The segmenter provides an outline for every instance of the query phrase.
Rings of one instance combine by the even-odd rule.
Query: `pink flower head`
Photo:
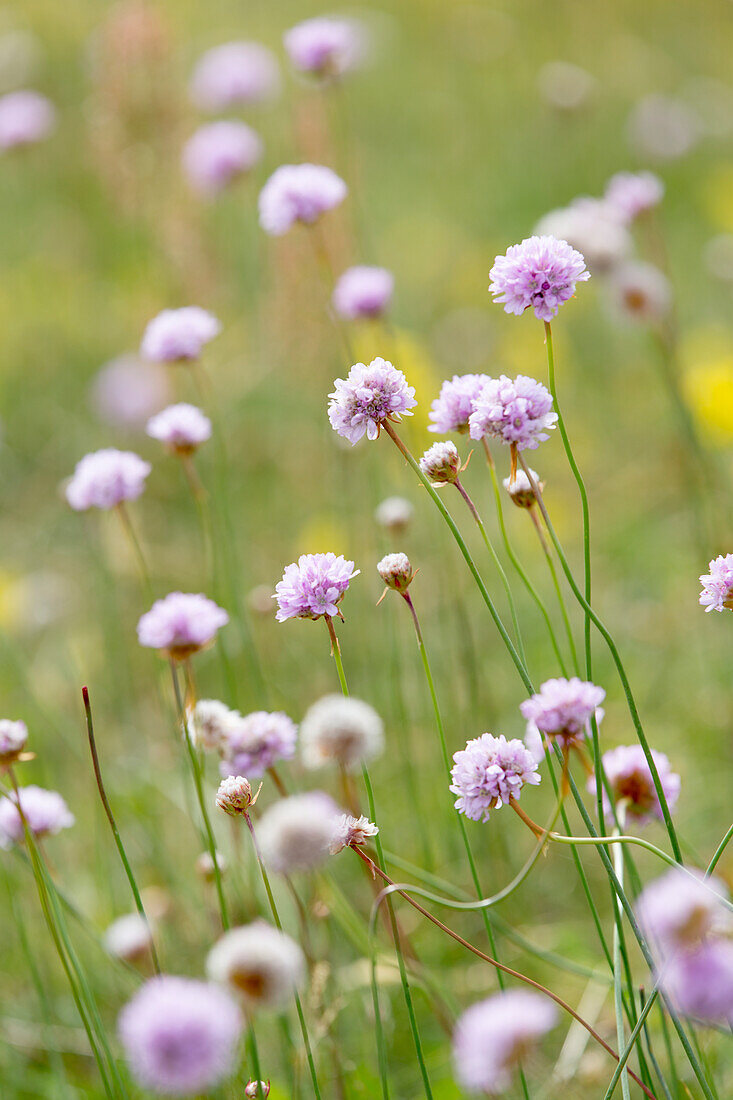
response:
[[[276,585],[275,596],[278,606],[276,616],[278,623],[294,617],[317,619],[323,616],[333,616],[339,613],[338,605],[348,589],[350,581],[361,571],[354,569],[354,562],[330,552],[301,555],[297,562],[286,567],[281,581]]]
[[[706,1023],[733,1026],[733,944],[730,940],[714,938],[700,944],[692,950],[678,952],[664,963],[656,975],[662,988],[679,1012],[696,1018]]]
[[[538,319],[549,322],[557,315],[560,306],[574,295],[576,282],[590,279],[583,256],[566,242],[550,236],[533,236],[509,248],[504,256],[497,256],[490,273],[491,283],[489,289],[496,302],[504,304],[505,312],[520,315],[528,308],[532,307]]]
[[[145,480],[153,467],[136,454],[109,448],[88,454],[77,463],[74,473],[66,487],[66,499],[74,510],[80,511],[95,507],[102,509],[109,509],[127,501],[135,500],[143,493]]]
[[[709,574],[699,576],[703,588],[699,598],[699,603],[705,607],[706,612],[713,611],[733,610],[733,554],[719,555],[709,563]]]
[[[500,808],[512,798],[519,799],[524,784],[537,785],[540,781],[536,760],[520,739],[507,740],[503,734],[497,737],[485,732],[481,737],[468,741],[465,749],[454,753],[454,765],[451,771],[452,783],[449,790],[458,796],[455,803],[455,808],[472,820],[487,822],[490,815],[490,810]]]
[[[332,303],[337,314],[345,320],[352,320],[360,318],[376,318],[382,315],[389,306],[394,288],[394,278],[391,272],[384,268],[373,266],[355,266],[346,270],[337,281],[332,296]]]
[[[0,719],[0,768],[5,764],[14,762],[21,753],[25,747],[28,737],[27,725],[21,720]]]
[[[584,737],[591,717],[596,712],[605,697],[605,690],[589,682],[584,682],[575,676],[569,680],[561,677],[543,682],[539,692],[520,704],[520,711],[528,723],[534,723],[539,731],[548,736],[556,736],[566,741]]]
[[[220,120],[200,127],[185,144],[182,153],[182,166],[193,189],[205,195],[213,196],[250,171],[261,159],[263,148],[259,135],[242,121]]]
[[[475,402],[484,384],[491,380],[487,374],[467,374],[462,376],[454,375],[452,379],[443,382],[438,398],[433,401],[429,417],[432,423],[428,426],[430,431],[444,433],[454,431],[462,433],[469,432],[469,419],[475,408]]]
[[[297,737],[297,726],[285,713],[258,711],[243,716],[233,713],[228,721],[221,749],[223,759],[220,766],[222,776],[240,775],[245,774],[252,778],[259,778],[277,762],[294,757]]]
[[[213,48],[202,55],[194,69],[190,85],[190,96],[195,105],[204,110],[214,112],[227,109],[235,105],[259,103],[272,98],[278,93],[280,83],[278,63],[273,53],[261,44],[250,41],[233,41]]]
[[[664,819],[662,810],[647,760],[640,745],[636,744],[629,746],[620,746],[605,753],[602,758],[602,763],[613,794],[614,802],[626,799],[626,815],[638,825],[646,824],[654,818]],[[668,757],[663,753],[651,751],[658,772],[668,807],[673,808],[679,795],[681,782],[679,775],[672,771]],[[607,817],[612,818],[611,807],[604,788],[602,798]],[[596,779],[592,775],[588,782],[588,790],[594,793],[596,789]]]
[[[553,399],[546,387],[536,380],[520,374],[513,380],[503,375],[499,378],[487,380],[474,400],[474,410],[468,419],[471,439],[478,440],[487,435],[498,438],[507,444],[514,444],[520,450],[537,448],[540,442],[549,439],[548,432],[555,427],[558,417],[553,408]]]
[[[635,173],[623,172],[615,174],[607,183],[604,199],[618,214],[621,219],[627,223],[632,221],[640,215],[658,206],[664,195],[664,185],[657,175],[647,170]]]
[[[209,1092],[233,1071],[242,1022],[240,1010],[230,995],[216,985],[180,977],[160,975],[147,981],[124,1007],[118,1019],[118,1031],[127,1061],[138,1085],[157,1094],[192,1096]]]
[[[727,898],[727,890],[722,881],[714,877],[706,878],[703,873],[694,869],[688,870],[681,868],[673,868],[644,888],[637,901],[637,915],[644,934],[652,942],[663,957],[668,957],[676,951],[692,949],[702,941],[718,932],[730,930],[731,924],[730,912],[721,902]]]
[[[146,431],[149,436],[160,441],[172,450],[180,454],[190,454],[211,437],[211,420],[197,407],[185,402],[168,407],[149,420]]]
[[[29,785],[19,789],[20,798],[19,805],[26,823],[33,836],[39,838],[58,834],[61,830],[73,826],[75,819],[62,796],[58,792],[47,790],[35,785]],[[7,796],[0,797],[0,848],[8,848],[23,841],[24,835],[23,820],[18,808],[18,796],[13,792]]]
[[[530,1048],[555,1025],[557,1014],[555,1006],[545,998],[533,992],[516,989],[499,993],[472,1006],[458,1018],[453,1037],[453,1055],[456,1077],[462,1087],[473,1093],[497,1093],[510,1088],[512,1072]]]
[[[386,419],[399,421],[402,415],[412,415],[411,410],[416,404],[414,387],[408,386],[404,373],[379,356],[368,365],[358,363],[352,366],[346,379],[335,379],[335,391],[330,394],[328,413],[330,422],[335,431],[355,445],[366,433],[368,439],[373,440],[378,438],[382,424]]]
[[[136,355],[123,354],[102,367],[92,384],[91,399],[94,410],[99,418],[110,424],[124,428],[138,428],[145,425],[151,416],[165,407],[171,397],[168,379],[164,366],[142,362]]]
[[[354,68],[362,58],[364,50],[364,30],[355,20],[329,17],[318,17],[302,21],[284,34],[284,45],[293,66],[296,70],[322,77],[337,77]]]
[[[202,594],[192,594],[173,592],[162,599],[156,601],[148,612],[142,615],[137,626],[138,640],[141,645],[163,651],[173,659],[185,659],[213,641],[218,630],[230,620],[228,614],[213,601]]]
[[[343,180],[330,168],[309,163],[280,166],[266,182],[259,196],[259,217],[261,226],[268,234],[276,236],[284,235],[297,221],[310,226],[324,214],[340,204],[346,196],[348,189]]]
[[[55,123],[56,113],[54,106],[46,97],[37,92],[29,90],[20,90],[0,96],[0,151],[36,143],[46,138],[52,131]]]
[[[205,344],[218,335],[221,330],[220,322],[211,314],[200,307],[190,306],[177,309],[168,309],[161,312],[147,324],[141,345],[141,353],[144,358],[154,362],[177,362],[195,360],[199,357]]]

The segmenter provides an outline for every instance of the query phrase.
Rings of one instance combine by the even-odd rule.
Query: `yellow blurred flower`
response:
[[[345,527],[341,524],[331,515],[322,514],[311,517],[301,530],[296,541],[298,548],[298,553],[325,553],[330,551],[348,556],[348,533]]]
[[[428,416],[432,402],[438,395],[444,376],[434,360],[426,344],[414,334],[402,329],[387,329],[381,326],[370,325],[359,331],[354,342],[354,352],[359,360],[368,363],[376,356],[384,357],[405,374],[408,384],[414,387],[417,404],[412,416],[404,419],[404,433],[414,446],[423,446],[423,441],[430,440],[427,430],[429,421]]]
[[[686,369],[683,376],[683,388],[688,403],[700,425],[704,430],[707,438],[720,445],[725,445],[733,441],[733,352],[705,362],[695,364]]]
[[[715,167],[702,183],[702,198],[705,209],[712,222],[718,227],[727,231],[733,231],[733,163],[721,163]]]

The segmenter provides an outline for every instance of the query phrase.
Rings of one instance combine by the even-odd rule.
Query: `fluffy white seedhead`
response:
[[[383,750],[384,733],[382,720],[371,706],[360,700],[333,694],[324,697],[315,703],[306,713],[300,729],[301,754],[304,765],[311,770],[329,764],[337,764],[344,767],[352,767],[379,754]]]
[[[305,969],[303,953],[297,943],[284,933],[262,921],[233,929],[222,936],[207,957],[207,972],[211,979],[226,985],[240,996],[246,1009],[285,1007],[303,980]]]
[[[319,790],[283,799],[269,807],[258,823],[257,831],[263,860],[267,867],[277,872],[287,874],[292,872],[313,870],[327,859],[338,822],[340,811],[329,795]]]

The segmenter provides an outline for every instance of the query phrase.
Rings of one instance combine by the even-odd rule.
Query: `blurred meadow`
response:
[[[333,550],[357,564],[338,633],[351,690],[383,716],[387,750],[370,765],[382,842],[393,879],[412,882],[411,863],[473,897],[411,621],[395,593],[375,607],[383,589],[375,564],[387,551],[406,551],[418,573],[411,590],[430,656],[451,754],[485,731],[524,737],[519,703],[527,696],[439,513],[388,439],[351,447],[329,427],[326,397],[353,362],[381,355],[403,370],[419,402],[402,435],[417,455],[433,442],[427,415],[445,377],[472,372],[547,377],[542,327],[531,313],[509,317],[486,293],[494,257],[533,232],[540,217],[582,195],[600,196],[614,172],[650,168],[664,181],[665,197],[649,222],[634,228],[636,254],[664,267],[675,297],[668,342],[615,309],[602,275],[581,286],[553,325],[562,412],[590,495],[594,605],[619,644],[650,744],[668,755],[682,782],[675,820],[687,862],[705,868],[730,823],[731,620],[698,607],[698,577],[733,541],[730,488],[733,482],[733,5],[722,0],[577,2],[392,0],[349,10],[369,31],[366,62],[332,88],[294,76],[281,49],[284,30],[323,9],[309,2],[25,0],[0,6],[0,93],[33,86],[57,106],[56,129],[43,143],[1,155],[0,402],[0,682],[3,715],[27,722],[34,760],[17,766],[20,780],[61,791],[77,824],[43,847],[57,886],[84,916],[68,926],[114,1044],[115,1017],[140,982],[135,969],[107,955],[100,938],[111,921],[134,906],[98,795],[87,744],[80,687],[89,685],[105,787],[147,908],[153,912],[163,970],[200,977],[218,930],[215,892],[194,867],[204,845],[163,661],[137,644],[135,624],[151,602],[115,512],[72,512],[63,487],[82,455],[107,446],[135,451],[154,466],[142,497],[129,506],[158,597],[172,590],[208,593],[231,614],[221,644],[195,658],[199,693],[242,711],[283,710],[298,722],[315,699],[340,689],[323,624],[275,621],[272,594],[285,566],[301,554]],[[0,1096],[10,1099],[104,1096],[21,849],[0,852]],[[316,963],[303,997],[325,1098],[380,1097],[370,986],[368,921],[373,895],[352,853],[339,855],[324,872],[297,879]],[[499,958],[562,994],[617,1048],[612,985],[569,848],[553,845],[518,891],[492,911]],[[100,407],[99,370],[115,358],[136,354],[147,322],[163,309],[196,304],[214,313],[223,329],[203,354],[204,376],[180,365],[160,369],[161,402],[190,401],[207,409],[216,434],[195,459],[213,517],[215,580],[208,573],[196,505],[180,463],[138,425],[124,425]],[[279,56],[283,86],[275,102],[234,111],[261,135],[265,155],[249,176],[210,202],[193,193],[181,170],[181,146],[206,117],[191,104],[186,84],[203,51],[239,37],[263,42]],[[497,974],[399,901],[395,907],[424,967],[412,990],[435,1100],[457,1097],[449,1043],[431,1006],[435,988],[450,1016],[497,989]],[[333,271],[321,264],[304,227],[270,238],[258,226],[257,193],[278,165],[303,161],[332,166],[350,185],[347,200],[318,226]],[[532,1099],[604,1097],[614,1062],[565,1016],[526,1066]],[[478,446],[463,477],[511,578],[529,667],[537,684],[560,673],[542,621],[504,556],[484,457]],[[378,934],[380,991],[394,1100],[424,1097],[391,942]],[[205,786],[219,849],[230,861],[224,884],[234,924],[268,914],[256,864],[236,822],[213,812],[217,765],[209,760]],[[388,322],[334,325],[329,304],[332,277],[353,263],[383,264],[396,278]],[[582,576],[581,502],[557,431],[529,459],[546,483],[545,500],[577,578]],[[532,849],[527,827],[507,810],[467,827],[486,894],[509,882]],[[635,740],[610,653],[595,633],[593,680],[606,689],[602,750]],[[273,1016],[257,1023],[260,1063],[274,1099],[312,1095],[305,1071],[290,1079]],[[553,587],[531,522],[507,500],[504,511],[512,544],[554,615]],[[507,600],[468,512],[448,485],[442,490],[507,625]],[[730,1035],[701,1027],[697,1037],[721,1100],[733,1094]],[[670,97],[685,122],[679,148],[638,113],[648,96]],[[611,892],[595,849],[579,855],[608,936],[613,925]],[[395,494],[414,504],[414,520],[398,537],[374,522],[378,503]],[[323,787],[339,799],[338,776],[306,772],[297,757],[281,766],[289,790]],[[704,1096],[680,1047],[674,1047],[669,1096]],[[441,919],[485,948],[482,915],[435,909]],[[553,790],[547,778],[521,805],[540,823],[552,812]],[[298,937],[298,913],[287,888],[275,886],[286,930]],[[666,869],[650,852],[634,854],[642,882]],[[247,1073],[206,1096],[243,1098]],[[648,1018],[655,1048],[669,1061],[658,1012]],[[650,976],[631,939],[631,963],[642,985]],[[508,449],[494,448],[500,477],[509,475]],[[716,873],[731,882],[733,854],[725,852]],[[664,849],[667,832],[656,822],[645,835]],[[568,595],[578,646],[584,617]],[[584,828],[572,799],[566,809],[575,834]],[[704,454],[691,451],[684,424],[692,424]],[[277,796],[266,778],[257,810]],[[474,445],[456,436],[463,460]]]

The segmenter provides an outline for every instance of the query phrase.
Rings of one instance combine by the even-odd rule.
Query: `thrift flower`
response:
[[[656,974],[664,991],[681,1013],[694,1017],[706,1023],[733,1026],[733,943],[726,939],[713,939],[702,943],[692,950],[677,952]]]
[[[384,730],[381,718],[370,705],[358,699],[337,694],[330,694],[323,697],[310,707],[303,719],[300,729],[300,739],[302,760],[307,769],[316,769],[328,764],[337,764],[342,767],[351,768],[381,753],[384,745]]]
[[[286,32],[283,39],[286,51],[294,68],[300,72],[307,73],[323,78],[340,76],[355,67],[361,59],[364,50],[363,29],[355,20],[327,17],[318,17],[303,21]]]
[[[160,411],[170,402],[171,394],[168,378],[164,368],[158,365],[142,362],[136,355],[124,354],[103,366],[92,383],[91,402],[98,417],[107,423],[117,426],[136,429],[144,426],[151,416]]]
[[[562,677],[546,681],[540,686],[540,691],[521,703],[520,710],[526,720],[535,724],[540,732],[548,736],[557,736],[565,742],[584,737],[592,715],[596,714],[598,720],[597,710],[605,697],[605,691],[590,682],[584,682],[575,676],[569,680]]]
[[[0,796],[0,848],[6,849],[23,842],[25,834],[23,821],[18,806],[19,804],[27,826],[34,837],[41,838],[58,834],[63,829],[74,826],[75,820],[62,796],[58,792],[47,790],[35,785],[21,787],[19,791],[20,799],[14,791],[7,795]]]
[[[139,642],[143,646],[158,649],[174,660],[182,660],[192,655],[213,641],[219,628],[229,621],[229,615],[213,601],[201,594],[174,592],[154,603],[151,609],[140,618],[137,628]]]
[[[608,182],[605,193],[605,200],[625,222],[631,222],[641,214],[645,213],[659,205],[664,195],[664,185],[657,175],[647,170],[635,173],[623,172],[615,174]]]
[[[481,737],[468,741],[465,749],[454,753],[454,765],[451,771],[452,783],[449,790],[458,796],[454,807],[473,821],[489,821],[490,810],[500,808],[512,798],[519,799],[524,784],[537,785],[541,780],[534,757],[520,739],[507,740],[503,735],[497,737],[485,732]]]
[[[16,761],[25,748],[28,737],[27,725],[21,720],[0,719],[0,768]]]
[[[138,499],[145,488],[145,481],[152,469],[151,465],[134,453],[109,448],[88,454],[77,463],[74,473],[66,487],[66,499],[74,510],[80,511],[95,507],[106,510],[128,501]]]
[[[379,574],[387,587],[395,590],[401,594],[406,592],[414,576],[408,556],[400,552],[387,555],[380,560],[377,566]]]
[[[375,511],[374,518],[378,525],[384,527],[390,534],[402,534],[409,525],[414,515],[414,508],[408,500],[395,496],[386,498],[381,502]]]
[[[253,798],[251,785],[245,777],[232,775],[222,779],[217,790],[216,804],[219,809],[231,816],[245,815],[257,797]]]
[[[438,486],[455,482],[459,475],[461,464],[459,455],[456,446],[450,441],[441,441],[435,443],[424,453],[419,462],[420,469],[428,478]]]
[[[671,305],[672,293],[669,281],[659,269],[650,264],[638,261],[629,261],[616,267],[610,276],[609,285],[610,296],[618,311],[628,319],[648,323],[660,322],[669,311]]]
[[[221,745],[223,759],[219,769],[225,775],[246,773],[253,778],[259,778],[279,761],[292,758],[296,752],[297,726],[285,713],[258,711],[243,717],[234,711]]]
[[[699,600],[700,605],[705,607],[706,613],[713,610],[720,611],[726,609],[733,610],[733,554],[719,555],[709,563],[709,574],[700,576],[700,581],[703,587]]]
[[[270,235],[279,236],[285,234],[297,221],[310,226],[324,214],[340,204],[346,197],[348,190],[343,180],[331,168],[307,163],[295,165],[285,165],[278,168],[266,182],[259,196],[259,217],[261,227]]]
[[[276,585],[275,596],[278,606],[276,616],[278,623],[294,617],[317,619],[323,616],[333,616],[339,613],[338,605],[347,591],[350,581],[361,572],[354,569],[354,562],[329,552],[325,553],[301,555],[297,562],[286,566],[282,580]]]
[[[328,414],[331,425],[337,433],[350,441],[354,446],[365,434],[369,440],[377,439],[383,423],[388,420],[399,421],[403,415],[412,415],[411,409],[416,406],[415,389],[408,385],[404,373],[379,356],[368,365],[358,363],[352,366],[346,379],[335,379],[335,390],[330,395]]]
[[[489,289],[496,302],[504,304],[505,312],[521,315],[525,309],[532,307],[538,320],[549,322],[557,315],[560,305],[574,296],[576,282],[590,279],[590,273],[586,270],[584,257],[566,242],[551,236],[534,236],[510,247],[504,256],[497,256],[490,274],[491,283]]]
[[[144,333],[141,345],[141,353],[144,358],[153,362],[181,362],[195,360],[199,358],[205,345],[221,332],[221,324],[213,315],[199,307],[191,306],[164,310],[149,322]]]
[[[553,1003],[535,993],[518,989],[501,992],[474,1005],[458,1018],[453,1037],[453,1054],[456,1077],[462,1087],[473,1093],[489,1092],[493,1094],[505,1091],[511,1084],[512,1073],[521,1060],[555,1024],[558,1013]]]
[[[345,320],[364,318],[372,319],[381,316],[389,306],[394,288],[394,275],[384,268],[372,266],[355,266],[346,270],[337,281],[332,296],[332,303],[337,314]]]
[[[111,955],[129,962],[136,962],[145,957],[149,951],[152,943],[152,936],[149,924],[137,911],[118,918],[109,925],[104,934],[104,944],[107,950]]]
[[[201,109],[212,112],[222,111],[234,106],[257,104],[272,98],[279,92],[280,80],[278,63],[273,53],[263,45],[250,41],[233,41],[213,48],[204,53],[195,66],[189,88],[191,100]]]
[[[529,478],[523,469],[517,469],[513,483],[511,477],[503,479],[502,484],[516,506],[523,508],[531,508],[536,502],[536,497]],[[544,489],[545,483],[539,480],[539,476],[532,468],[528,467],[532,480],[537,486],[541,494]]]
[[[543,217],[534,229],[541,235],[546,234],[566,242],[580,253],[592,272],[605,273],[630,255],[633,249],[633,240],[626,225],[615,208],[604,200],[581,196],[567,206],[550,212]]]
[[[217,700],[202,699],[198,701],[193,709],[188,715],[188,730],[192,743],[198,748],[204,751],[209,751],[223,749],[230,727],[238,716],[237,712],[231,710],[223,703]]]
[[[204,851],[196,858],[195,868],[198,874],[207,882],[214,882],[216,878],[215,869],[215,863],[210,851]],[[216,853],[216,866],[220,876],[224,875],[228,869],[228,862],[225,856],[217,850]]]
[[[149,436],[162,442],[172,451],[180,455],[190,455],[203,443],[211,437],[212,426],[210,419],[197,407],[185,402],[168,407],[148,421],[146,431]]]
[[[208,974],[211,979],[225,985],[238,994],[247,1012],[262,1008],[281,1008],[286,1006],[304,979],[305,967],[303,954],[297,943],[284,933],[262,921],[257,921],[225,933],[217,942],[209,953],[206,964]]]
[[[32,90],[19,90],[0,96],[0,152],[10,149],[34,144],[48,137],[55,125],[56,113],[54,106],[46,97]]]
[[[337,854],[346,847],[361,846],[367,843],[369,839],[377,835],[379,831],[378,827],[363,815],[358,818],[344,814],[338,820],[330,847],[330,854]]]
[[[286,874],[313,869],[327,860],[340,814],[337,806],[328,795],[320,791],[312,791],[283,799],[269,807],[262,816],[258,824],[258,836],[263,859],[266,866],[276,872]]]
[[[454,375],[452,379],[443,382],[438,398],[432,402],[429,418],[432,422],[429,426],[430,431],[445,433],[454,431],[466,434],[469,428],[469,419],[475,407],[475,401],[484,385],[489,380],[489,376],[484,374],[467,374],[462,376]]]
[[[663,814],[646,757],[640,745],[636,744],[629,746],[621,746],[605,753],[602,758],[602,763],[613,794],[614,801],[626,800],[626,815],[638,825],[646,824],[655,817],[663,820]],[[672,771],[668,757],[662,753],[651,751],[669,809],[673,808],[678,798],[680,789],[680,777]],[[611,807],[604,788],[603,801],[606,815],[612,820]],[[588,790],[595,793],[596,789],[595,777],[591,776],[588,782]]]
[[[162,1095],[193,1096],[212,1089],[233,1071],[242,1022],[238,1007],[226,992],[210,984],[185,978],[162,975],[148,980],[124,1007],[118,1019],[118,1032],[132,1075],[141,1087]]]
[[[553,399],[546,387],[537,381],[524,375],[519,375],[513,380],[503,375],[498,378],[488,380],[475,399],[474,410],[469,419],[470,437],[476,441],[487,435],[495,437],[507,444],[515,444],[518,450],[538,448],[539,442],[549,439],[548,432],[555,427],[558,417],[553,408]]]
[[[637,901],[637,915],[645,936],[659,947],[665,956],[679,949],[689,949],[716,932],[731,930],[731,913],[720,902],[728,896],[726,886],[716,877],[705,878],[702,872],[696,870],[688,871],[678,868],[673,868],[644,888]]]
[[[263,145],[259,135],[245,123],[229,120],[220,120],[200,127],[184,145],[182,153],[182,166],[192,189],[206,196],[215,196],[231,184],[251,171],[262,157]]]

